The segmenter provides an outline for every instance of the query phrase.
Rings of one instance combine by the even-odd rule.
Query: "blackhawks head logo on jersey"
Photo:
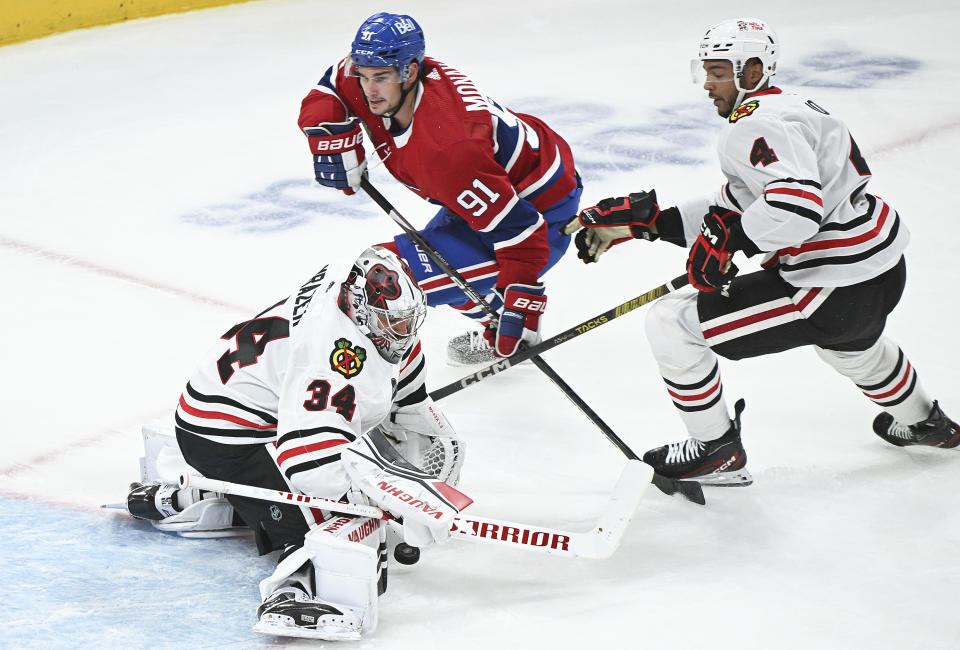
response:
[[[749,101],[736,108],[731,114],[729,118],[730,123],[735,122],[742,118],[749,116],[759,107],[759,102],[755,101]]]
[[[339,373],[348,378],[354,377],[361,372],[366,356],[366,352],[364,348],[359,346],[354,346],[347,338],[340,338],[335,342],[335,346],[330,356],[330,361],[331,369]]]

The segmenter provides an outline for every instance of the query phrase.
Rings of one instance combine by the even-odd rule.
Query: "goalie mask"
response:
[[[426,313],[426,298],[405,261],[395,254],[382,247],[374,246],[363,251],[354,264],[346,282],[341,285],[339,304],[341,309],[373,343],[382,358],[393,364],[397,364],[415,340]]]

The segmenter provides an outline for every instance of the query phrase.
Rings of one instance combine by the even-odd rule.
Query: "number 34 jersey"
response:
[[[426,398],[424,360],[418,340],[397,365],[383,360],[370,341],[337,305],[340,286],[350,267],[326,265],[293,294],[247,321],[232,326],[215,344],[190,379],[180,399],[175,418],[177,430],[225,445],[270,444],[276,448],[270,452],[293,487],[312,495],[339,499],[349,486],[340,464],[340,447],[373,428],[388,416],[393,405],[413,404]]]
[[[730,116],[718,142],[721,165],[727,181],[712,202],[742,213],[743,232],[766,254],[762,265],[776,268],[783,278],[795,286],[847,286],[878,276],[898,263],[910,236],[896,212],[880,198],[864,192],[872,173],[845,123],[817,104],[799,95],[772,88],[749,96]],[[701,213],[681,205],[686,228],[699,228]]]

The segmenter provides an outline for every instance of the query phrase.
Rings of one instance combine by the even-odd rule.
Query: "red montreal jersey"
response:
[[[570,194],[577,187],[573,158],[568,144],[537,117],[509,111],[481,92],[467,76],[438,61],[425,57],[420,81],[412,92],[416,92],[413,120],[401,133],[390,132],[391,120],[375,115],[369,109],[357,78],[349,74],[350,61],[348,57],[332,68],[302,102],[299,123],[301,129],[356,116],[364,123],[373,146],[392,175],[421,197],[440,204],[463,219],[493,245],[500,270],[497,286],[535,282],[549,258],[547,227],[541,213]]]

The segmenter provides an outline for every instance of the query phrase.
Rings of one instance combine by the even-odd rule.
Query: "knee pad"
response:
[[[646,336],[655,359],[661,367],[663,374],[677,375],[688,371],[692,368],[706,364],[712,365],[714,355],[704,339],[697,310],[696,294],[669,294],[651,304],[646,314],[645,325]]]
[[[843,375],[858,383],[876,378],[890,373],[896,364],[900,354],[899,347],[891,340],[882,337],[873,345],[864,351],[838,351],[815,347],[816,351],[819,357]]]

